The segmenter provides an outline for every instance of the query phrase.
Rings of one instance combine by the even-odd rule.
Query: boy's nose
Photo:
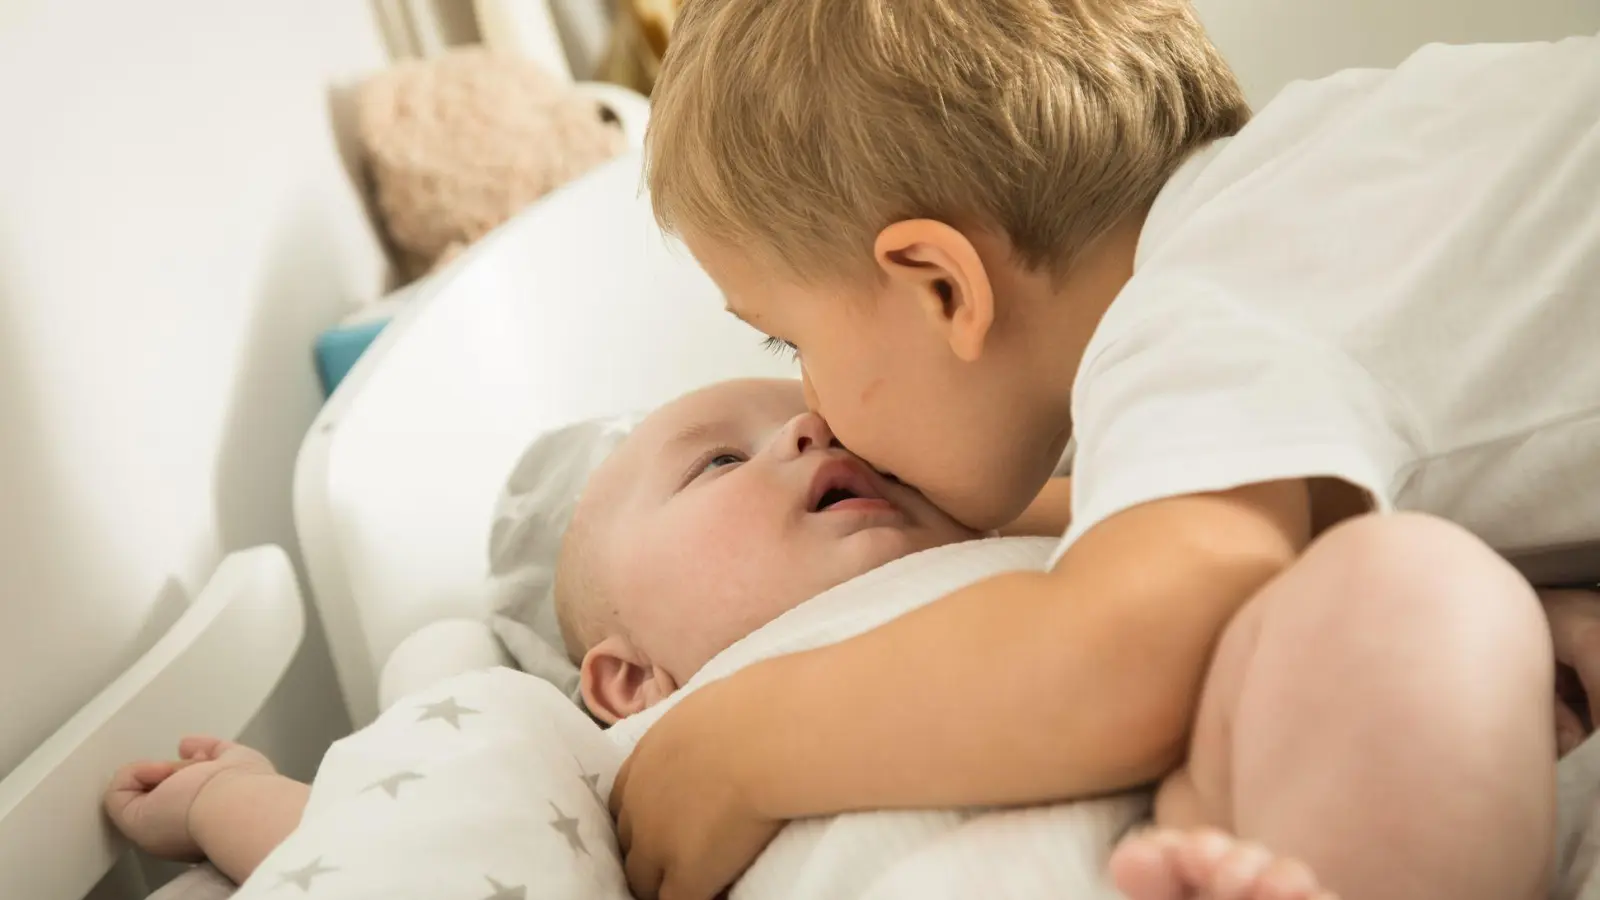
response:
[[[818,449],[826,449],[838,443],[826,422],[818,415],[812,412],[806,412],[791,419],[786,428],[787,433],[784,442],[787,448],[797,455]]]

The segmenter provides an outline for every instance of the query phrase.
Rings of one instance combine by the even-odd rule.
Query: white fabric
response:
[[[669,701],[604,733],[548,682],[502,668],[458,677],[388,709],[374,724],[335,745],[318,773],[301,827],[266,859],[236,896],[240,900],[289,896],[318,900],[515,900],[526,897],[623,899],[628,897],[605,800],[618,767],[638,739],[678,697],[755,661],[848,638],[980,578],[1002,571],[1042,567],[1054,543],[1050,539],[1000,538],[940,548],[908,557],[833,589],[779,618],[720,655]],[[1115,897],[1101,874],[1114,838],[1145,813],[1145,799],[1130,797],[1006,812],[870,812],[795,823],[786,828],[732,892],[732,900],[885,898],[1070,897],[1080,900]]]
[[[1054,805],[1027,810],[867,812],[801,821],[787,826],[737,885],[730,899],[843,900],[850,898],[1023,898],[1068,897],[1078,900],[1119,897],[1104,880],[1104,864],[1117,837],[1142,817],[1148,807],[1144,797],[1129,797]],[[692,691],[760,660],[838,642],[876,627],[966,585],[1004,571],[1044,568],[1055,541],[1047,538],[992,538],[933,549],[898,560],[831,590],[794,609],[717,656],[666,701],[615,726],[610,737],[629,752],[650,726]]]
[[[524,900],[528,898],[628,898],[609,813],[603,800],[623,755],[580,710],[548,682],[504,668],[457,676],[388,709],[369,727],[333,745],[318,771],[300,827],[259,865],[235,896],[237,900],[279,900],[287,896],[315,900]]]
[[[512,666],[516,663],[487,621],[456,618],[439,620],[423,626],[400,643],[385,663],[380,676],[378,697],[379,711],[386,710],[395,703],[456,675],[501,666]]]
[[[555,612],[553,588],[561,542],[590,474],[630,434],[642,415],[622,415],[582,421],[553,430],[537,438],[520,458],[498,500],[489,540],[492,627],[522,671],[546,679],[576,701],[579,697],[577,668],[567,657]]]
[[[1159,196],[1140,239],[1134,275],[1108,312],[1086,351],[1072,398],[1077,439],[1073,523],[1061,549],[1104,518],[1147,501],[1280,478],[1333,476],[1367,490],[1378,508],[1422,510],[1460,522],[1505,553],[1600,539],[1600,365],[1593,362],[1600,312],[1600,38],[1579,38],[1557,43],[1426,47],[1393,71],[1362,70],[1288,87],[1240,133],[1191,159]]]

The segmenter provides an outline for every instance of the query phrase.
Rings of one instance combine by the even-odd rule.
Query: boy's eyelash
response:
[[[763,347],[770,352],[779,355],[787,355],[791,357],[797,357],[798,353],[797,347],[791,342],[774,337],[768,337],[763,342]]]

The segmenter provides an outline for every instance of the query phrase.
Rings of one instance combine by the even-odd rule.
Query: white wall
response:
[[[1235,68],[1253,104],[1259,107],[1289,80],[1323,76],[1342,68],[1358,66],[1393,66],[1426,42],[1453,42],[1544,40],[1579,34],[1600,34],[1600,0],[1193,0],[1210,34]]]
[[[366,4],[323,0],[0,0],[0,717],[1,776],[164,632],[228,550],[268,541],[294,548],[290,500],[293,454],[320,401],[310,361],[311,336],[381,288],[384,263],[329,129],[329,80],[378,67],[385,57]],[[250,737],[293,774],[309,776],[327,743],[348,728],[315,618],[311,636],[277,697],[252,727]]]

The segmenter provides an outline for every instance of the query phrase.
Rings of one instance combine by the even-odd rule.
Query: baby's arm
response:
[[[1152,781],[1180,762],[1212,650],[1228,621],[1259,588],[1293,562],[1311,537],[1306,483],[1291,480],[1152,502],[1111,517],[1084,534],[1049,573],[1011,573],[976,584],[851,641],[761,664],[727,682],[727,693],[738,709],[735,748],[725,755],[754,810],[778,820],[870,808],[1025,803],[1092,795]]]
[[[264,756],[246,747],[213,738],[189,737],[180,743],[178,762],[159,761],[132,763],[117,771],[103,801],[113,824],[141,850],[158,857],[182,861],[208,860],[235,883],[243,883],[261,862],[297,827],[309,796],[309,786],[281,776]]]

